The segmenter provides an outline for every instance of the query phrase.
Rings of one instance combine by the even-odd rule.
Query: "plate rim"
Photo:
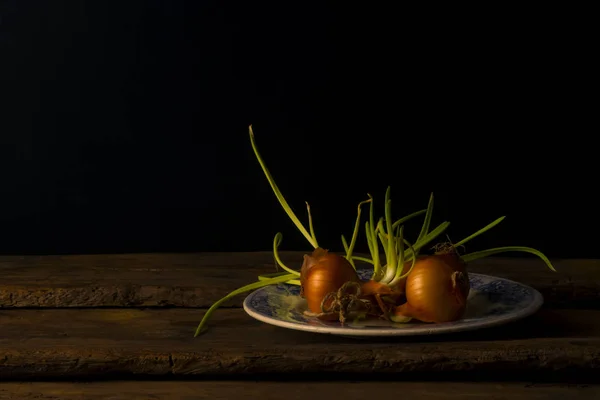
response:
[[[317,326],[309,325],[296,322],[284,321],[266,316],[255,311],[249,305],[252,298],[262,291],[266,289],[266,287],[259,288],[246,296],[243,302],[243,308],[246,313],[253,318],[264,323],[282,328],[300,331],[341,336],[370,337],[426,336],[462,332],[490,328],[503,325],[512,322],[523,319],[535,313],[540,309],[544,302],[543,295],[536,289],[523,283],[505,278],[490,275],[474,273],[469,272],[469,275],[475,277],[489,278],[519,285],[527,288],[532,291],[534,296],[532,302],[526,307],[518,311],[488,322],[484,325],[479,324],[475,321],[460,325],[455,325],[431,324],[432,328],[422,327],[408,330],[385,327],[378,329],[376,327],[366,330],[352,328]]]

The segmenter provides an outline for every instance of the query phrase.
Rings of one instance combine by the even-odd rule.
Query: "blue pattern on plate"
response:
[[[426,324],[418,322],[412,322],[408,324],[398,324],[380,321],[376,326],[370,326],[366,324],[355,326],[348,324],[342,327],[339,322],[324,322],[317,319],[305,316],[303,312],[306,308],[306,303],[299,295],[300,290],[298,286],[283,284],[264,287],[250,294],[244,302],[244,307],[250,315],[265,322],[294,329],[307,330],[327,331],[324,333],[334,333],[338,330],[342,330],[349,334],[353,330],[388,330],[402,331],[402,335],[409,334],[432,333],[468,330],[495,325],[524,317],[532,313],[540,307],[543,301],[540,293],[528,286],[502,278],[470,273],[469,278],[472,291],[469,296],[467,310],[464,317],[460,320],[452,322],[439,324]],[[371,277],[372,271],[368,270],[359,270],[359,275],[364,281]],[[306,329],[306,326],[314,327]],[[313,328],[322,327],[326,329]]]

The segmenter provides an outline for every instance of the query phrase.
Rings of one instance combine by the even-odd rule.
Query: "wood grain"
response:
[[[0,308],[31,307],[130,307],[134,306],[155,307],[208,307],[214,302],[236,288],[255,281],[259,274],[275,272],[272,253],[268,252],[249,253],[155,254],[59,256],[0,257]],[[553,273],[538,259],[490,258],[476,261],[470,266],[471,271],[512,279],[533,286],[543,293],[547,306],[560,307],[600,307],[600,260],[553,260],[559,273]],[[299,269],[304,252],[283,252],[282,257],[289,266]],[[240,307],[244,294],[225,302],[224,307]]]
[[[422,375],[468,380],[494,378],[526,380],[542,374],[558,379],[592,376],[597,378],[600,368],[600,310],[543,310],[528,319],[501,327],[467,333],[424,337],[361,340],[288,330],[262,323],[252,319],[239,309],[224,309],[215,314],[209,332],[197,338],[192,338],[193,332],[202,315],[199,310],[179,308],[144,310],[129,309],[43,310],[0,310],[0,381],[56,378],[79,379],[154,377],[217,377],[235,379],[256,376],[299,378],[317,374],[328,379],[358,377],[369,379],[390,377],[396,380]]]
[[[83,399],[94,400],[172,400],[203,399],[221,400],[228,399],[294,400],[342,398],[346,400],[363,400],[367,398],[396,398],[400,394],[403,398],[431,400],[445,400],[470,398],[479,399],[483,398],[498,400],[563,400],[567,399],[584,400],[600,399],[600,386],[554,384],[549,385],[513,383],[461,382],[309,382],[296,383],[290,382],[207,381],[197,382],[163,382],[118,381],[114,382],[70,383],[29,382],[25,383],[0,383],[0,399],[21,400],[46,399],[77,400]]]

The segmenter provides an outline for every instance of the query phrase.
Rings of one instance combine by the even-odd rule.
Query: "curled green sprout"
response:
[[[300,272],[294,270],[286,266],[282,261],[279,255],[278,248],[282,240],[282,235],[279,231],[275,236],[274,238],[273,245],[273,253],[275,260],[277,264],[278,265],[288,273],[297,276],[301,275],[300,274]]]
[[[345,235],[341,235],[342,244],[346,253],[345,257],[356,270],[356,267],[352,256],[358,235],[360,224],[362,206],[367,203],[371,203],[373,199],[369,198],[368,200],[361,201],[358,205],[357,215],[353,232],[350,245],[349,246],[344,236]]]

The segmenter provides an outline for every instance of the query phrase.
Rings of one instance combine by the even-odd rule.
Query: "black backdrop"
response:
[[[2,0],[0,10],[1,142],[0,253],[29,254],[269,250],[275,232],[284,232],[283,249],[310,249],[277,203],[254,157],[248,138],[248,124],[253,124],[260,150],[286,197],[304,221],[304,201],[310,201],[321,246],[341,250],[339,235],[352,231],[357,203],[371,192],[380,206],[387,185],[391,185],[396,217],[426,206],[430,191],[436,195],[435,222],[451,220],[450,238],[456,241],[501,215],[509,217],[499,226],[471,243],[469,251],[503,245],[535,246],[553,257],[598,257],[596,171],[589,75],[591,55],[586,45],[586,24],[564,10],[398,9],[360,4],[227,2],[205,1],[38,1]]]

